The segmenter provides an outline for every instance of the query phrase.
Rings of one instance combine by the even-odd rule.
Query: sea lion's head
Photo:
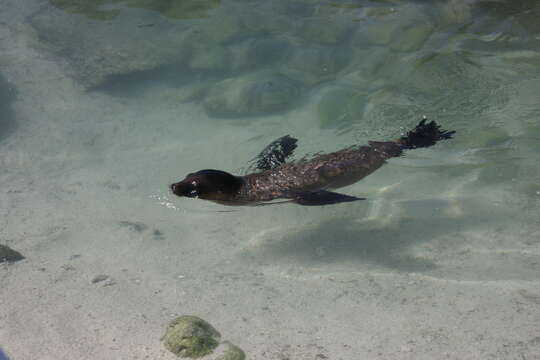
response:
[[[177,183],[173,183],[170,187],[173,193],[178,196],[184,197],[199,198],[207,200],[229,200],[239,190],[243,183],[241,178],[223,171],[207,169],[188,174],[185,179]]]

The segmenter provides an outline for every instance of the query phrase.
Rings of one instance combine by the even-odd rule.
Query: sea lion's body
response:
[[[407,149],[431,146],[439,140],[450,138],[453,132],[443,131],[433,122],[425,125],[425,120],[405,136],[393,141],[381,142],[371,142],[365,146],[352,146],[332,153],[317,155],[309,159],[304,159],[291,163],[285,163],[286,157],[290,155],[296,146],[296,139],[286,136],[277,140],[268,146],[259,156],[258,166],[260,171],[242,176],[235,176],[219,170],[203,170],[190,174],[183,181],[171,185],[172,191],[178,196],[196,197],[226,205],[255,205],[277,199],[288,199],[302,205],[322,205],[359,200],[360,198],[332,192],[327,190],[340,188],[357,182],[379,168],[390,158],[399,156]]]
[[[396,142],[371,142],[369,146],[355,146],[327,154],[316,155],[312,158],[292,163],[286,163],[274,169],[264,171],[243,176],[244,184],[234,199],[249,203],[270,201],[297,192],[337,189],[355,183],[378,169],[391,157],[399,156],[403,150]]]

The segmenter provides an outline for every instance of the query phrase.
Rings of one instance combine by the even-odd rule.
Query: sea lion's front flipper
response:
[[[287,135],[275,140],[263,149],[253,160],[256,169],[261,170],[269,170],[277,167],[285,163],[287,157],[291,156],[296,146],[297,139]]]
[[[323,190],[315,191],[295,192],[290,194],[290,198],[292,198],[293,202],[300,205],[309,206],[314,206],[327,205],[345,202],[350,202],[360,200],[365,200],[365,198],[361,198],[342,194]]]

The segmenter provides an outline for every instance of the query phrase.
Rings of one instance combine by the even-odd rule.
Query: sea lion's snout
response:
[[[170,185],[170,188],[173,194],[180,196],[181,196],[181,194],[179,190],[179,186],[177,185],[180,183],[174,183]]]
[[[170,187],[171,191],[176,195],[182,197],[197,197],[199,192],[198,191],[198,187],[196,182],[194,181],[186,181],[189,179],[186,179],[180,182],[171,184]]]

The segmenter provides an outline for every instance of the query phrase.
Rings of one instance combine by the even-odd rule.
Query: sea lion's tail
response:
[[[401,145],[405,149],[411,149],[427,147],[434,145],[440,140],[451,139],[455,131],[449,131],[441,129],[439,125],[434,120],[428,123],[425,117],[413,130],[409,131],[406,135],[399,138],[396,142]]]

